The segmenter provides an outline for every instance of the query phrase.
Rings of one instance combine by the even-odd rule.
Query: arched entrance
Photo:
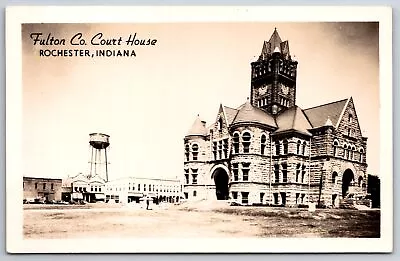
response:
[[[342,184],[342,197],[345,198],[347,193],[349,192],[349,188],[352,184],[354,181],[354,174],[352,170],[348,169],[345,169],[347,170],[343,173]]]
[[[229,197],[229,190],[228,186],[229,178],[228,173],[222,168],[218,168],[213,172],[213,176],[212,174],[215,183],[216,189],[216,194],[217,200],[227,200]]]

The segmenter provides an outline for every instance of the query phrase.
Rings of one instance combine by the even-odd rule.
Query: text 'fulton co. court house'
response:
[[[184,139],[184,173],[185,177],[184,194],[188,200],[204,199],[208,198],[221,200],[232,199],[242,204],[268,204],[294,206],[311,202],[330,207],[338,207],[340,202],[349,198],[360,199],[366,196],[367,165],[366,158],[367,138],[362,136],[353,99],[349,98],[306,109],[296,106],[296,79],[298,62],[293,59],[290,54],[288,41],[282,41],[276,29],[268,41],[265,41],[259,58],[251,64],[251,85],[250,98],[242,105],[236,108],[220,105],[216,120],[209,126],[198,117]]]

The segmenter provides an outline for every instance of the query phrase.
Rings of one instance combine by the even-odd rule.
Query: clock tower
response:
[[[261,54],[257,60],[251,63],[251,104],[269,112],[269,113],[276,114],[282,110],[291,107],[295,105],[296,91],[296,86],[297,62],[292,59],[290,55],[288,41],[282,41],[275,27],[275,29],[269,41],[264,41],[264,42]]]

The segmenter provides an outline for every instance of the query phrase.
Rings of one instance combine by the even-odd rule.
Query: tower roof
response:
[[[280,46],[282,41],[278,33],[276,27],[268,42],[271,44],[271,50],[275,50],[277,46],[280,50]]]
[[[243,122],[252,123],[257,123],[274,127],[277,127],[274,119],[272,116],[260,109],[251,105],[249,101],[247,99],[246,103],[239,107],[238,110],[239,110],[233,122],[233,124],[238,123],[245,123]]]
[[[276,28],[275,29],[270,38],[269,41],[264,41],[262,50],[261,55],[259,59],[264,59],[273,53],[279,52],[280,53],[286,58],[290,58],[289,44],[288,41],[282,41],[282,40]]]
[[[186,136],[200,135],[201,136],[207,135],[207,130],[205,126],[205,122],[204,122],[200,119],[199,115],[198,115],[192,126],[188,132]]]
[[[274,133],[296,132],[310,136],[312,135],[308,130],[312,128],[312,127],[310,123],[307,119],[302,110],[298,106],[294,106],[286,110],[280,114],[276,117],[276,123],[277,121],[278,128]]]

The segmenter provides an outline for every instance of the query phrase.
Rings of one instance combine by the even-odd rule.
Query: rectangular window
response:
[[[217,142],[213,142],[213,152],[214,160],[218,159],[217,158]]]
[[[197,179],[198,169],[192,169],[192,184],[197,184]]]
[[[35,183],[35,189],[39,188],[38,187],[38,183]]]
[[[143,190],[146,191],[146,184],[143,185]]]
[[[234,177],[234,181],[238,181],[239,180],[238,175],[238,163],[233,163],[232,165],[232,169]]]
[[[235,199],[236,201],[238,194],[237,192],[232,192],[232,196],[234,200]]]
[[[303,165],[302,170],[302,178],[301,182],[304,183],[306,172],[306,167],[307,166]]]
[[[140,185],[139,183],[138,185],[138,191],[140,191],[141,190]]]
[[[184,193],[185,199],[188,199],[188,193],[186,192]]]
[[[198,160],[198,152],[192,152],[193,158],[193,160]]]
[[[273,193],[274,199],[274,203],[275,205],[279,204],[279,194],[277,193]]]
[[[297,164],[296,171],[296,182],[300,181],[299,180],[299,178],[301,170],[301,164]]]
[[[43,183],[43,190],[47,189],[46,188],[46,183]]]
[[[279,183],[279,166],[280,165],[276,164],[274,166],[275,182],[275,183]]]
[[[98,189],[96,185],[95,187],[95,191],[96,193]]]
[[[263,201],[265,193],[260,193],[260,203],[263,203]]]
[[[299,202],[300,193],[296,193],[296,204],[300,203]]]
[[[282,168],[283,182],[286,183],[287,181],[287,165],[285,162],[283,165],[282,163]]]
[[[93,193],[93,186],[90,187],[90,188]]]
[[[275,151],[276,155],[280,155],[280,145],[278,141],[275,143]]]
[[[223,142],[223,150],[224,158],[227,158],[228,156],[228,139],[224,139]]]
[[[217,159],[222,159],[222,141],[218,141],[218,156],[219,158]]]
[[[192,174],[192,184],[197,184],[197,174]]]
[[[242,196],[242,204],[248,204],[249,200],[248,202],[248,198],[249,192],[241,192]]]
[[[242,166],[243,181],[248,181],[249,179],[249,173],[250,167],[250,163],[243,163]]]
[[[197,195],[197,191],[193,191],[193,197],[196,197]]]
[[[52,182],[51,184],[51,190],[55,189],[54,188],[54,184]]]

